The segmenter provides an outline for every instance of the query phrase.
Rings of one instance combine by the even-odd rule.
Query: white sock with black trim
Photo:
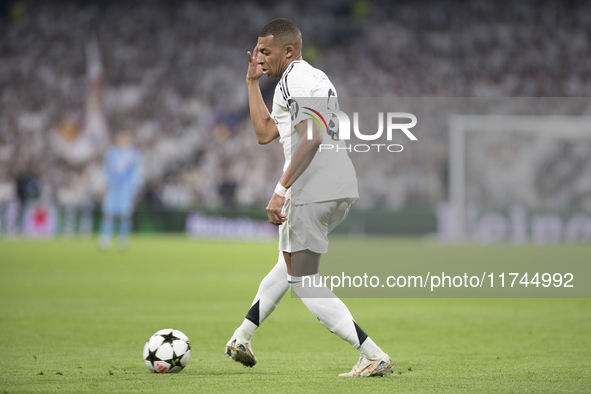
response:
[[[346,305],[329,289],[322,283],[318,274],[300,277],[288,276],[288,280],[293,290],[317,319],[333,333],[350,344],[364,354],[375,353],[380,353],[381,350],[356,323]]]
[[[286,264],[282,252],[279,252],[278,262],[265,277],[261,282],[257,293],[244,321],[238,329],[234,332],[234,337],[238,337],[242,340],[249,342],[256,330],[262,323],[275,309],[289,289],[289,285],[286,280],[287,272]]]

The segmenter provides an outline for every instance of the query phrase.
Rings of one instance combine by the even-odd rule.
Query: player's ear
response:
[[[290,44],[285,47],[285,54],[287,59],[291,59],[293,57],[294,53],[294,46]]]

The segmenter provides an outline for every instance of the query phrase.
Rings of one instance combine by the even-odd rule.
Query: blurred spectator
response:
[[[29,173],[22,173],[16,176],[16,185],[17,195],[19,202],[21,206],[25,206],[27,203],[40,197],[40,188],[39,181],[36,175]]]
[[[240,205],[264,205],[274,185],[269,180],[278,178],[283,160],[282,155],[260,154],[249,122],[245,81],[246,52],[255,46],[259,26],[278,15],[289,15],[303,29],[307,59],[326,72],[339,89],[339,97],[399,97],[544,96],[567,97],[587,96],[591,89],[591,1],[488,2],[479,0],[369,1],[364,0],[338,1],[261,2],[252,0],[238,3],[231,1],[203,2],[163,1],[3,2],[0,26],[0,144],[17,149],[18,160],[28,162],[41,181],[51,184],[55,199],[59,191],[78,205],[99,200],[101,163],[89,154],[78,160],[59,160],[38,159],[46,143],[45,131],[62,124],[83,108],[89,81],[99,99],[104,99],[104,115],[111,129],[118,130],[137,124],[136,145],[145,159],[145,179],[159,183],[158,194],[162,204],[219,207],[230,202]],[[368,190],[364,196],[368,204],[379,202],[391,208],[415,203],[432,204],[446,198],[445,181],[441,169],[447,166],[447,135],[445,125],[433,126],[431,141],[419,144],[409,157],[396,158],[395,168],[385,166],[378,177],[372,176],[370,164],[355,158],[358,176]],[[225,178],[238,180],[231,194],[218,192],[219,187]],[[94,38],[98,39],[104,71],[88,64],[98,56]],[[271,97],[275,83],[266,81],[261,86],[267,100]],[[0,162],[16,165],[4,159],[6,149],[0,146]],[[86,147],[105,149],[100,143],[91,142]],[[96,130],[107,127],[100,121],[96,121]],[[223,122],[228,129],[215,129]],[[7,16],[16,11],[18,19]]]

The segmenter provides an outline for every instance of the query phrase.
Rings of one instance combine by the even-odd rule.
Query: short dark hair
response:
[[[301,32],[297,26],[294,22],[286,18],[276,18],[267,23],[259,32],[259,37],[265,37],[273,35],[275,40],[281,40],[285,38],[292,38],[301,36]]]

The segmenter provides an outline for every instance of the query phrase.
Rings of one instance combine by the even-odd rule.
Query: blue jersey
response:
[[[105,154],[104,165],[104,172],[106,179],[107,189],[107,193],[103,202],[103,210],[111,214],[126,215],[131,213],[134,197],[141,187],[143,183],[141,167],[141,155],[137,149],[130,147],[119,147],[115,146],[109,148]]]

